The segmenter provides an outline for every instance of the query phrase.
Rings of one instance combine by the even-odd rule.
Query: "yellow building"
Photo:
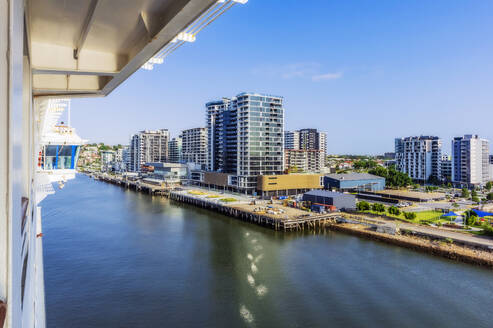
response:
[[[323,189],[324,185],[324,179],[322,174],[287,174],[285,175],[266,175],[258,176],[257,185],[257,189],[260,195],[264,197],[277,196],[283,196],[300,194],[313,189]]]

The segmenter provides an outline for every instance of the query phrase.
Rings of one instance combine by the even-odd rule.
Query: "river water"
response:
[[[44,256],[47,318],[48,327],[491,327],[493,323],[493,271],[459,263],[339,233],[329,232],[316,234],[276,232],[201,209],[138,193],[79,175],[61,190],[43,201]]]

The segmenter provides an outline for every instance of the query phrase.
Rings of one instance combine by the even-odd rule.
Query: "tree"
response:
[[[475,211],[469,210],[464,213],[465,215],[466,226],[467,225],[474,225],[476,223],[478,215],[474,212]]]
[[[488,181],[485,186],[486,190],[488,190],[488,191],[492,189],[493,185],[493,182],[492,181]]]
[[[358,202],[356,206],[357,206],[358,211],[365,211],[370,210],[370,204],[368,202],[364,201],[359,201],[361,202]]]
[[[478,195],[476,190],[474,188],[471,192],[471,197],[477,197]]]
[[[479,203],[480,201],[479,197],[477,196],[472,196],[471,200],[476,203]]]
[[[377,166],[377,162],[370,159],[366,160],[362,160],[364,159],[356,161],[353,165],[354,169],[369,169],[374,168]]]
[[[428,179],[428,183],[434,185],[439,185],[441,181],[440,180],[440,179],[435,176],[431,175]]]
[[[386,178],[386,187],[405,187],[412,184],[412,179],[406,174],[396,170],[395,166],[392,166],[387,169],[384,167],[378,166],[368,171],[371,174]]]
[[[464,198],[469,198],[470,196],[469,190],[467,188],[463,188],[462,191],[461,195],[463,199]]]
[[[374,203],[372,206],[372,210],[379,213],[385,212],[385,206],[382,204],[378,203]]]
[[[493,199],[493,192],[491,192],[487,194],[487,200],[488,200],[492,201]]]

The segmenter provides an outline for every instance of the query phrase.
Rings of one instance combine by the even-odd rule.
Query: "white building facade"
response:
[[[206,104],[206,120],[208,132],[208,170],[217,172],[232,173],[231,185],[243,191],[254,191],[257,186],[257,175],[280,174],[284,171],[284,118],[283,97],[253,93],[242,93],[230,99],[226,98]]]
[[[396,166],[398,170],[409,175],[413,180],[422,181],[426,181],[431,177],[438,179],[442,179],[441,168],[441,160],[442,142],[440,138],[435,136],[413,136],[415,137],[397,138],[395,140],[395,154]]]
[[[490,180],[490,168],[489,145],[489,141],[481,138],[477,135],[465,135],[462,137],[457,137],[452,140],[452,179],[454,183],[465,186],[479,186],[483,185]]]
[[[168,144],[170,136],[168,129],[162,129],[154,131],[150,130],[141,131],[131,137],[130,144],[130,164],[129,171],[136,172],[140,171],[141,166],[146,163],[157,162],[167,162],[169,159],[169,151]]]
[[[199,165],[205,168],[208,163],[208,155],[207,153],[208,145],[207,128],[193,128],[193,129],[182,130],[182,158],[185,163],[194,163]]]

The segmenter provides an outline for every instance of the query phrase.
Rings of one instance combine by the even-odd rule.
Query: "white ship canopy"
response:
[[[162,63],[163,56],[153,57],[165,47],[174,43],[190,42],[195,40],[195,34],[205,26],[200,26],[189,34],[183,32],[203,16],[226,10],[234,4],[247,2],[243,0],[89,0],[85,1],[49,0],[28,0],[28,7],[27,23],[32,57],[33,87],[33,95],[88,96],[106,95],[142,66],[148,69],[154,64]]]

